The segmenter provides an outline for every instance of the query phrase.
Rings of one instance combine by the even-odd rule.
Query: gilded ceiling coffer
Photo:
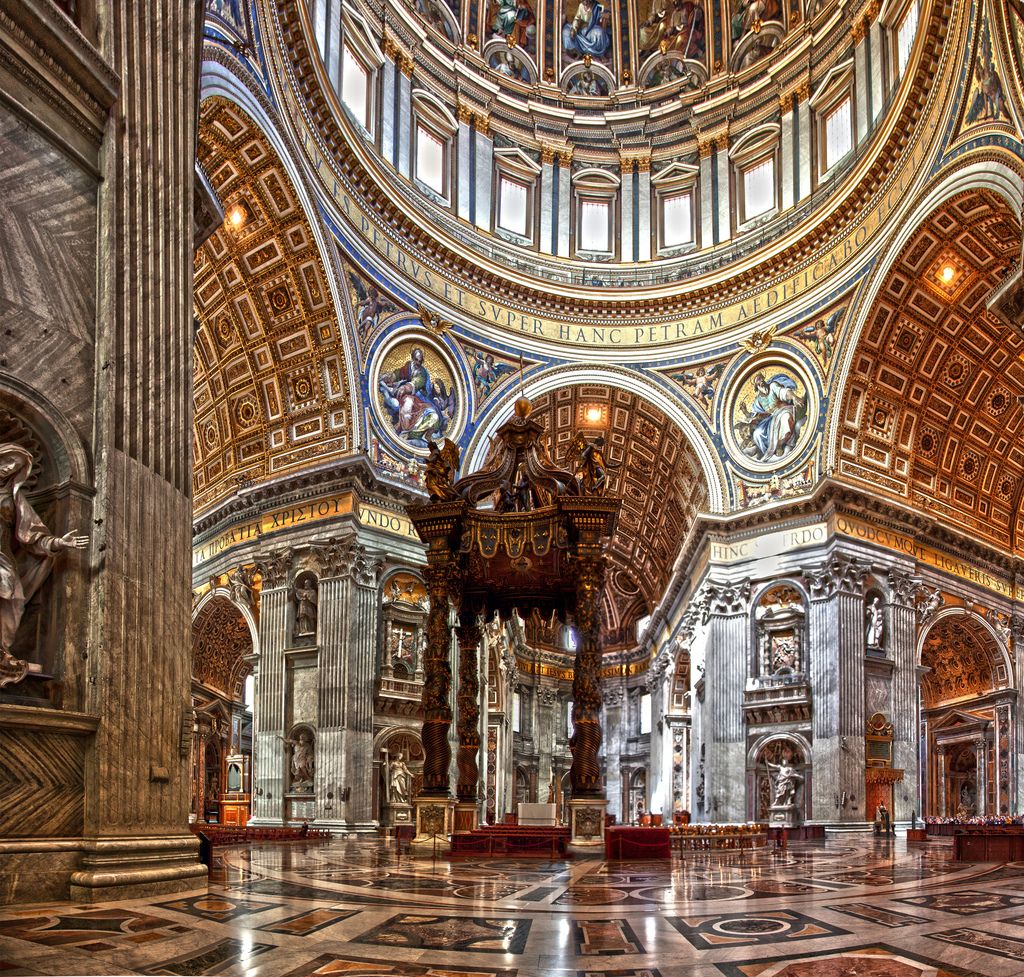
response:
[[[430,612],[426,655],[423,741],[425,756],[422,801],[433,799],[438,805],[450,801],[448,773],[451,759],[448,737],[453,716],[448,702],[451,688],[449,604],[459,610],[458,765],[457,796],[461,807],[469,808],[477,802],[479,772],[477,768],[480,615],[528,615],[534,609],[573,625],[575,645],[571,786],[574,799],[604,797],[598,754],[602,739],[600,723],[601,606],[605,569],[605,547],[615,528],[622,500],[607,495],[607,472],[601,444],[577,434],[570,445],[567,470],[557,467],[544,444],[544,426],[531,416],[531,403],[523,396],[516,402],[514,415],[498,429],[491,453],[481,470],[458,479],[459,451],[450,440],[432,444],[426,479],[431,502],[409,507],[409,516],[427,547]],[[472,828],[472,811],[457,818],[456,831]]]

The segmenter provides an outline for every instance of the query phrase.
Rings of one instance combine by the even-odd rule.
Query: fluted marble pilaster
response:
[[[262,590],[260,597],[260,661],[255,686],[255,715],[259,717],[259,727],[255,735],[255,766],[253,777],[252,820],[260,824],[282,824],[285,781],[284,768],[285,749],[282,739],[284,735],[285,677],[284,653],[288,621],[287,586]]]
[[[896,820],[909,820],[914,813],[920,815],[923,811],[922,798],[919,793],[919,770],[918,759],[920,694],[919,675],[916,659],[917,614],[913,604],[912,594],[906,585],[910,581],[905,575],[891,574],[889,608],[887,651],[894,663],[892,686],[892,721],[894,725],[893,766],[904,771],[904,781],[894,789],[894,816]]]
[[[705,741],[705,821],[744,821],[746,816],[745,753],[745,728],[742,707],[744,684],[742,679],[748,672],[749,610],[750,583],[736,585],[713,585],[708,589],[707,635],[706,639],[704,723]]]

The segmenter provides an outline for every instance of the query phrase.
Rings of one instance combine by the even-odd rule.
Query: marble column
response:
[[[627,813],[622,808],[622,799],[623,789],[620,764],[617,759],[626,751],[625,736],[626,722],[624,712],[625,691],[620,677],[607,684],[602,688],[603,708],[603,728],[605,732],[604,744],[606,795],[608,799],[608,813],[614,814],[621,824],[627,819]]]
[[[705,821],[746,821],[745,742],[746,733],[742,708],[744,684],[748,673],[749,615],[750,584],[746,581],[739,583],[710,583],[703,597],[707,602],[706,620],[704,729]]]
[[[372,793],[373,783],[372,729],[375,653],[380,601],[377,586],[382,560],[366,551],[353,537],[331,540],[317,548],[321,569],[318,622],[319,656],[317,758],[317,820],[348,831],[367,831],[373,827]],[[348,801],[341,800],[347,787]]]
[[[284,737],[286,677],[284,654],[288,629],[288,590],[291,561],[290,550],[271,554],[258,560],[257,565],[263,580],[259,601],[260,607],[259,623],[260,657],[255,688],[254,714],[259,718],[254,737],[253,797],[251,823],[258,826],[278,826],[283,823],[285,779],[284,762],[285,758]]]
[[[917,614],[914,604],[914,583],[906,572],[894,569],[889,573],[888,629],[885,642],[887,655],[893,659],[892,698],[893,715],[889,717],[894,726],[893,767],[904,770],[903,782],[895,785],[893,818],[897,821],[909,821],[914,813],[923,814],[924,800],[919,791],[919,770],[918,766],[919,740],[920,678],[916,660]]]

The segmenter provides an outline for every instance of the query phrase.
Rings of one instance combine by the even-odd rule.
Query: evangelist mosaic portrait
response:
[[[460,414],[459,392],[452,367],[432,345],[421,341],[409,340],[398,344],[386,352],[376,375],[376,405],[380,419],[395,438],[421,453],[426,453],[429,441],[443,437],[456,437],[455,423]]]
[[[787,364],[768,362],[749,372],[732,394],[729,422],[733,439],[739,453],[760,467],[779,468],[802,447],[804,431],[814,423],[810,416],[810,400],[806,382],[800,374]]]

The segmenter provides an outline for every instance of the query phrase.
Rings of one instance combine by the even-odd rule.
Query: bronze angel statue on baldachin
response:
[[[425,473],[425,484],[431,501],[446,501],[459,498],[453,487],[456,480],[460,462],[459,448],[449,438],[428,441],[428,454]]]
[[[609,465],[604,456],[604,447],[605,441],[603,435],[599,435],[590,443],[582,432],[577,432],[569,445],[566,457],[566,462],[579,481],[580,490],[582,495],[604,495],[607,490]]]

